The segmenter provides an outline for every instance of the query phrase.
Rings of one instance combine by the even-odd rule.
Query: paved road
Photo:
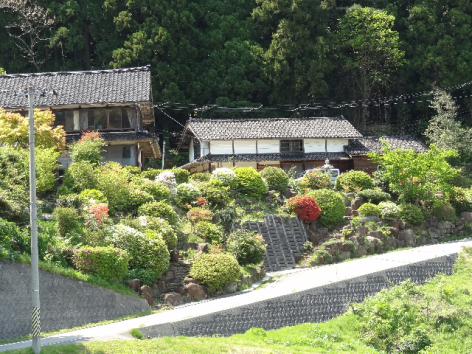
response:
[[[73,342],[102,341],[122,339],[133,339],[128,331],[133,328],[167,323],[214,313],[220,311],[250,304],[332,283],[337,281],[354,278],[376,272],[431,259],[460,252],[462,245],[472,246],[472,238],[463,240],[435,245],[426,246],[364,258],[342,263],[313,268],[270,273],[269,275],[286,274],[282,278],[259,290],[223,298],[219,298],[175,307],[173,310],[115,323],[75,331],[42,339],[42,345],[65,344]],[[30,347],[32,341],[25,341],[0,346],[0,352],[15,349]]]

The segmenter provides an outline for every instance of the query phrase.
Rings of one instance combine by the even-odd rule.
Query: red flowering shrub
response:
[[[108,215],[109,209],[106,203],[93,203],[88,207],[87,211],[87,215],[88,214],[86,218],[85,226],[87,226],[91,223],[95,225],[95,224],[99,226],[103,226],[105,219],[108,218],[109,214]]]
[[[287,202],[287,207],[290,212],[296,212],[298,217],[304,222],[308,223],[316,220],[322,211],[316,202],[314,198],[306,196],[296,196],[291,198]]]
[[[199,206],[204,206],[207,202],[205,198],[201,197],[197,197],[195,203]]]
[[[97,131],[87,131],[89,130],[85,131],[84,130],[83,134],[79,140],[79,142],[89,141],[93,141],[96,139],[97,139],[101,138],[101,134]]]

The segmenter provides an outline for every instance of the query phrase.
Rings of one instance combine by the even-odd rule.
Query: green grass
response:
[[[135,328],[129,331],[131,335],[137,339],[141,340],[145,338],[144,337],[140,330]]]
[[[352,305],[347,313],[324,323],[314,324],[303,324],[272,331],[265,331],[261,329],[252,329],[243,334],[235,335],[226,338],[210,337],[191,338],[187,337],[163,338],[139,341],[123,341],[101,342],[43,347],[43,354],[68,353],[72,354],[95,353],[105,354],[112,353],[178,353],[207,354],[228,353],[232,354],[285,353],[391,353],[402,345],[418,342],[415,333],[419,330],[429,338],[429,346],[422,350],[421,354],[434,354],[445,353],[470,354],[472,349],[472,282],[470,281],[472,272],[472,248],[466,248],[457,260],[453,275],[449,276],[439,275],[423,286],[414,286],[407,282],[388,290],[384,290],[359,305]],[[33,353],[30,349],[7,352],[13,354]],[[393,341],[395,346],[386,351],[381,346]],[[416,351],[401,351],[405,353],[420,353]]]

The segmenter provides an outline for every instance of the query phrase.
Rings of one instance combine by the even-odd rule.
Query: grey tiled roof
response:
[[[128,140],[137,140],[150,139],[154,139],[158,141],[157,135],[151,133],[145,132],[138,132],[133,131],[129,132],[110,132],[100,133],[102,138],[107,141]],[[78,140],[79,140],[82,134],[79,133],[75,134],[66,134],[66,143],[69,144]]]
[[[361,139],[356,139],[350,140],[348,145],[345,149],[346,153],[350,155],[364,155],[370,152],[376,152],[381,153],[382,143],[381,144],[380,139],[386,140],[391,148],[396,149],[400,148],[407,149],[412,149],[417,153],[424,152],[429,150],[427,146],[412,136],[410,135],[397,135],[395,136],[391,136],[377,137],[373,136],[365,137]]]
[[[139,102],[151,102],[150,66],[124,69],[44,73],[0,75],[0,107],[7,108],[23,107],[27,105],[27,97],[15,95],[13,91],[24,91],[29,85],[36,89],[55,90],[57,95],[46,95],[42,97],[35,96],[35,106],[41,107],[46,106],[87,104],[105,104]]]
[[[362,136],[352,125],[349,121],[341,117],[332,118],[320,117],[311,117],[307,118],[276,118],[242,119],[194,119],[188,122],[183,134],[188,134],[189,131],[196,135],[197,139],[204,140],[257,139],[310,138],[361,138]]]
[[[208,154],[180,167],[184,168],[187,166],[203,163],[214,162],[227,162],[232,161],[236,162],[245,161],[300,161],[323,160],[328,159],[332,160],[343,159],[349,159],[349,156],[343,152],[318,152],[314,153],[284,153],[262,154],[246,154],[224,155]]]

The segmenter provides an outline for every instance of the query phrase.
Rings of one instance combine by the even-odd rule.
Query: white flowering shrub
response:
[[[166,271],[169,265],[169,253],[164,238],[159,236],[156,231],[148,230],[144,232],[139,231],[129,226],[120,224],[107,228],[107,242],[117,248],[122,249],[127,251],[130,258],[130,268],[135,269],[146,269],[152,271],[156,278]]]
[[[175,200],[176,203],[185,205],[194,203],[197,197],[200,197],[202,194],[198,187],[195,186],[189,183],[184,183],[177,186],[177,190]]]
[[[217,180],[221,181],[224,186],[234,187],[236,183],[237,179],[235,172],[227,168],[216,168],[212,173],[210,179],[211,180],[217,179]]]
[[[158,175],[154,181],[159,182],[166,186],[169,189],[171,197],[175,197],[177,190],[176,188],[177,186],[176,178],[174,173],[170,171],[164,171]]]
[[[394,203],[390,201],[386,201],[384,202],[380,202],[378,205],[381,214],[381,218],[385,219],[390,220],[396,217],[398,217],[400,210],[399,206]]]

